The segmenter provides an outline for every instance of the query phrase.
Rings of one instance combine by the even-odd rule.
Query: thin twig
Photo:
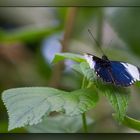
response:
[[[77,11],[77,8],[76,7],[72,7],[70,8],[69,8],[67,13],[65,25],[65,30],[63,40],[61,40],[62,48],[62,52],[64,52],[68,51],[68,45],[70,40],[74,25]]]
[[[73,29],[73,28],[75,21],[76,14],[77,8],[75,7],[70,7],[72,8],[68,8],[65,22],[64,33],[63,39],[60,41],[62,45],[61,53],[62,52],[67,52],[68,50],[68,46],[70,39]],[[64,69],[64,64],[65,63],[61,62],[57,64],[53,67],[52,74],[52,76],[49,83],[49,86],[57,88],[58,87],[59,87],[61,77],[63,69]]]

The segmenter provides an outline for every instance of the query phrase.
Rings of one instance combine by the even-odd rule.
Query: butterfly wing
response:
[[[131,85],[135,82],[140,80],[140,69],[137,67],[131,64],[122,62],[115,61],[111,61],[112,76],[113,74],[115,81],[116,79],[116,84],[123,86],[127,86]]]
[[[117,61],[109,61],[109,62],[92,55],[88,55],[85,57],[90,66],[90,68],[94,69],[98,77],[100,77],[104,81],[108,83],[112,83],[116,85],[123,86],[128,86],[132,85],[135,81],[139,81],[140,79],[140,69],[137,67],[131,64]]]
[[[135,82],[140,80],[140,72],[139,68],[135,66],[128,63],[121,62],[115,61],[110,61],[110,67],[104,68],[103,66],[97,73],[104,81],[112,83],[116,85],[123,86],[129,86],[133,84]],[[106,77],[104,75],[106,74],[104,74],[105,72],[108,73]],[[98,66],[98,63],[96,67],[95,68],[95,72]]]

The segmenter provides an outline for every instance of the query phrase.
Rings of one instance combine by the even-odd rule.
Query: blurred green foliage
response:
[[[113,28],[122,40],[124,40],[127,45],[133,52],[139,56],[140,54],[140,40],[139,42],[140,36],[139,37],[140,31],[140,27],[138,26],[140,23],[140,8],[116,8],[112,9],[113,11],[113,15],[109,16],[109,20]]]

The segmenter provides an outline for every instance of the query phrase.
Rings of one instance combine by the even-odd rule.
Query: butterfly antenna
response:
[[[102,49],[100,44],[95,38],[92,33],[90,29],[88,29],[88,31],[92,38],[95,42],[96,44],[100,49],[103,54],[104,55],[105,55]]]

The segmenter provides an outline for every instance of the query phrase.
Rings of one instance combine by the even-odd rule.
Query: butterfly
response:
[[[114,84],[116,86],[120,86],[125,87],[129,86],[133,84],[137,81],[140,81],[140,68],[138,68],[138,67],[128,63],[117,61],[112,61],[108,59],[106,55],[103,55],[102,58],[100,58],[91,54],[86,53],[84,56],[90,67],[90,68],[94,70],[97,76],[101,78],[105,82]]]
[[[124,62],[117,61],[113,61],[109,60],[107,56],[104,53],[100,45],[100,44],[94,37],[90,30],[88,28],[88,31],[91,36],[94,40],[96,44],[100,49],[103,55],[102,54],[102,58],[100,58],[91,54],[88,53],[84,55],[86,60],[88,63],[91,69],[93,69],[98,77],[99,77],[104,81],[108,83],[111,83],[115,85],[116,86],[120,86],[125,87],[129,86],[133,84],[137,81],[140,81],[140,68],[131,64]]]

